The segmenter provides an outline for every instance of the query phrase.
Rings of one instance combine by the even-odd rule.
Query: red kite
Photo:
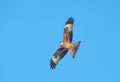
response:
[[[50,65],[51,69],[54,69],[60,60],[65,56],[68,51],[70,51],[73,58],[74,58],[77,51],[81,42],[81,41],[76,42],[72,43],[70,42],[72,42],[73,34],[73,26],[74,20],[71,16],[71,18],[67,18],[69,19],[67,20],[65,25],[63,37],[63,41],[60,43],[60,47],[58,49],[54,54],[50,61]]]

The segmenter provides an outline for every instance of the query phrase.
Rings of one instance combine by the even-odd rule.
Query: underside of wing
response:
[[[68,50],[62,47],[60,47],[55,53],[50,61],[50,65],[51,69],[54,69],[59,61],[63,58],[68,51]]]
[[[68,38],[68,42],[70,42],[71,44],[73,36],[73,31],[71,31],[73,30],[69,31],[69,28],[66,33],[66,34]],[[66,26],[66,28],[67,28],[67,27]]]
[[[63,42],[72,42],[73,34],[72,28],[73,26],[74,20],[71,16],[71,18],[68,18],[68,20],[66,22],[64,30]]]
[[[64,31],[63,42],[70,42],[69,35],[68,28],[64,28]]]

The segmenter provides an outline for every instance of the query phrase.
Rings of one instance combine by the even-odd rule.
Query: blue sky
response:
[[[120,82],[120,4],[120,0],[59,0],[61,1],[53,0],[49,0],[51,1],[45,0],[0,0],[0,82]],[[51,70],[49,66],[49,61],[54,53],[58,48],[59,44],[63,37],[63,29],[66,21],[70,16],[74,17],[75,21],[73,30],[74,32],[73,42],[80,40],[82,42],[74,60],[69,52],[61,61],[60,61],[55,70]]]

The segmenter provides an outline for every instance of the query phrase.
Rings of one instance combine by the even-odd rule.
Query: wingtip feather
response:
[[[51,69],[55,69],[56,65],[51,58],[50,63],[50,67]]]
[[[66,22],[66,24],[73,24],[74,22],[74,21],[73,17],[72,17],[68,18],[68,20]]]

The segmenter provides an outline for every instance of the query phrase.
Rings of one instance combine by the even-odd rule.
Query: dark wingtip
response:
[[[50,63],[50,67],[51,69],[55,69],[56,65],[52,60],[51,58]]]
[[[79,41],[80,43],[82,42],[80,41]]]
[[[66,24],[73,24],[74,22],[74,21],[73,17],[72,17],[68,18],[68,20],[66,22]]]

